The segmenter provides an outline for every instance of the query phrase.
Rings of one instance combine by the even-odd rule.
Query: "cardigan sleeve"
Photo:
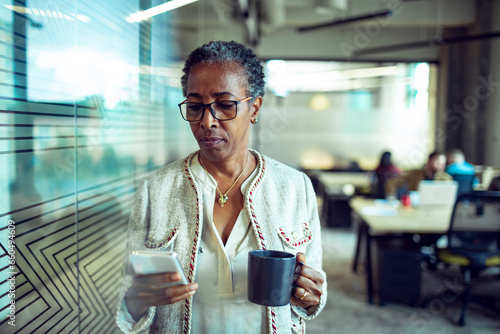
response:
[[[327,299],[327,285],[326,274],[322,268],[322,252],[321,233],[321,229],[317,206],[316,196],[309,178],[303,173],[305,187],[307,211],[310,227],[314,237],[313,242],[308,247],[305,254],[307,265],[320,272],[324,276],[323,293],[315,310],[310,316],[306,309],[292,304],[292,309],[298,316],[308,320],[315,318],[320,313],[324,307]]]
[[[124,333],[131,334],[147,332],[152,324],[154,319],[156,308],[151,306],[143,317],[139,321],[135,322],[129,313],[125,301],[125,295],[128,289],[132,284],[133,278],[129,270],[129,256],[132,250],[143,249],[149,227],[150,217],[150,213],[148,189],[148,185],[147,181],[143,181],[136,194],[135,200],[129,220],[128,228],[126,252],[123,260],[122,271],[122,283],[119,294],[116,321],[118,328]]]

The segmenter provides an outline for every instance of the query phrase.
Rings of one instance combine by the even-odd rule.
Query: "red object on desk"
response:
[[[411,202],[410,197],[409,195],[403,195],[401,198],[401,202],[405,207],[409,207],[411,206]]]

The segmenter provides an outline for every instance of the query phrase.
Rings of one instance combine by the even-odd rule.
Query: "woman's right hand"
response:
[[[147,310],[148,307],[172,304],[188,298],[193,295],[198,287],[197,283],[167,287],[161,287],[166,283],[178,281],[182,278],[179,273],[172,272],[167,273],[144,275],[138,275],[134,276],[133,284],[128,290],[125,297],[126,304],[129,312],[137,322]]]

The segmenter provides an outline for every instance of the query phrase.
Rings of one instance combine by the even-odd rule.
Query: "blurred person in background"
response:
[[[457,195],[471,192],[474,188],[479,182],[478,178],[475,175],[475,170],[474,166],[467,162],[466,162],[464,153],[460,149],[455,148],[447,150],[446,155],[446,163],[447,165],[445,170],[448,174],[452,176],[454,180],[458,182],[458,188]]]
[[[448,181],[454,180],[451,176],[445,172],[446,158],[444,154],[437,151],[435,151],[430,154],[426,163],[422,169],[416,169],[408,171],[408,172],[393,178],[387,182],[386,189],[386,197],[391,198],[397,198],[406,193],[413,191],[417,191],[419,183],[423,180]]]
[[[474,166],[467,162],[466,162],[464,153],[459,149],[455,148],[453,149],[449,149],[446,153],[446,163],[447,165],[445,170],[449,175],[454,176],[458,174],[461,175],[474,175],[475,171]]]
[[[393,164],[391,157],[393,155],[388,151],[384,151],[380,158],[379,166],[374,171],[376,179],[375,182],[376,183],[375,190],[375,198],[386,198],[385,189],[387,182],[391,179],[397,176],[401,175],[401,170]]]

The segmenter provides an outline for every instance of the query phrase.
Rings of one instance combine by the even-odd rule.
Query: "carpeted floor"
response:
[[[460,288],[460,272],[455,268],[445,268],[435,271],[424,270],[422,274],[421,295],[430,299],[427,307],[413,307],[396,303],[387,303],[383,306],[377,305],[370,305],[365,302],[365,278],[364,271],[361,267],[356,274],[351,271],[351,267],[356,239],[355,234],[351,231],[324,228],[322,234],[324,254],[323,265],[327,274],[328,284],[328,299],[326,307],[318,317],[307,324],[307,333],[311,334],[320,333],[391,334],[425,334],[430,333],[434,334],[491,333],[500,334],[500,314],[489,310],[479,304],[471,303],[467,311],[465,327],[459,327],[455,325],[461,303],[453,298],[448,298],[439,294],[446,288],[454,285]],[[472,294],[478,293],[496,296],[497,307],[500,307],[500,284],[499,267],[494,270],[482,273],[477,279],[473,280]]]

